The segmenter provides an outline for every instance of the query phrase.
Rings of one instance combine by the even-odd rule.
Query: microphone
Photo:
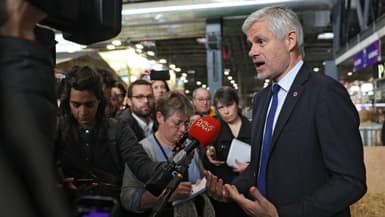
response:
[[[171,163],[164,165],[146,182],[145,187],[150,192],[155,195],[159,195],[165,189],[168,184],[163,182],[168,179],[169,182],[172,178],[172,175],[178,174],[178,169],[185,160],[189,153],[197,147],[203,147],[211,143],[215,138],[218,134],[220,129],[220,125],[219,121],[214,118],[209,116],[205,116],[193,122],[190,128],[188,133],[188,137],[186,140],[186,147],[173,157]]]
[[[189,153],[190,153],[197,147],[204,147],[208,145],[215,139],[218,134],[220,130],[220,122],[214,118],[209,116],[205,116],[193,122],[189,129],[188,136],[185,143],[186,145],[184,149],[176,154],[172,160],[174,164],[178,165],[184,162]]]

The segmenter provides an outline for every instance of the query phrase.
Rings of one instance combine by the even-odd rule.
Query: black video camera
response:
[[[42,25],[46,25],[62,32],[65,39],[81,44],[87,45],[93,43],[109,39],[117,35],[121,30],[121,20],[122,0],[28,0],[30,3],[39,8],[48,14],[47,18],[41,22]]]

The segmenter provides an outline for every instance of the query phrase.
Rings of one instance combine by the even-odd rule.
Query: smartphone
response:
[[[75,202],[75,216],[78,217],[111,217],[114,212],[116,211],[118,204],[117,200],[111,197],[99,196],[84,196],[80,198]]]
[[[170,74],[168,70],[151,70],[150,76],[150,80],[170,80]]]

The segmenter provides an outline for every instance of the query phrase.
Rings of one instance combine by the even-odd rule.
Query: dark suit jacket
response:
[[[138,140],[139,141],[140,141],[145,138],[145,135],[143,130],[140,126],[136,119],[132,116],[130,109],[126,109],[120,114],[115,118],[124,122],[128,123],[128,124],[134,132]],[[155,120],[153,125],[152,132],[155,132],[157,129],[157,124]]]
[[[267,170],[266,178],[267,198],[277,207],[280,217],[313,217],[324,216],[345,217],[350,216],[349,205],[355,202],[366,192],[365,169],[363,161],[363,147],[358,128],[359,124],[358,114],[346,90],[341,84],[329,77],[311,71],[303,65],[295,79],[289,91],[281,110],[274,130]],[[271,95],[271,85],[255,96],[254,101],[252,131],[252,145],[251,164],[234,182],[241,192],[247,193],[250,186],[256,185],[256,176],[258,171],[260,147],[263,135],[264,124]]]

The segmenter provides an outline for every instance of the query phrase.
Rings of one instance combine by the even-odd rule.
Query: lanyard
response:
[[[169,159],[165,151],[162,146],[159,142],[156,136],[155,137],[155,133],[154,132],[153,136],[157,144],[162,152],[163,155],[166,161],[169,162]]]

